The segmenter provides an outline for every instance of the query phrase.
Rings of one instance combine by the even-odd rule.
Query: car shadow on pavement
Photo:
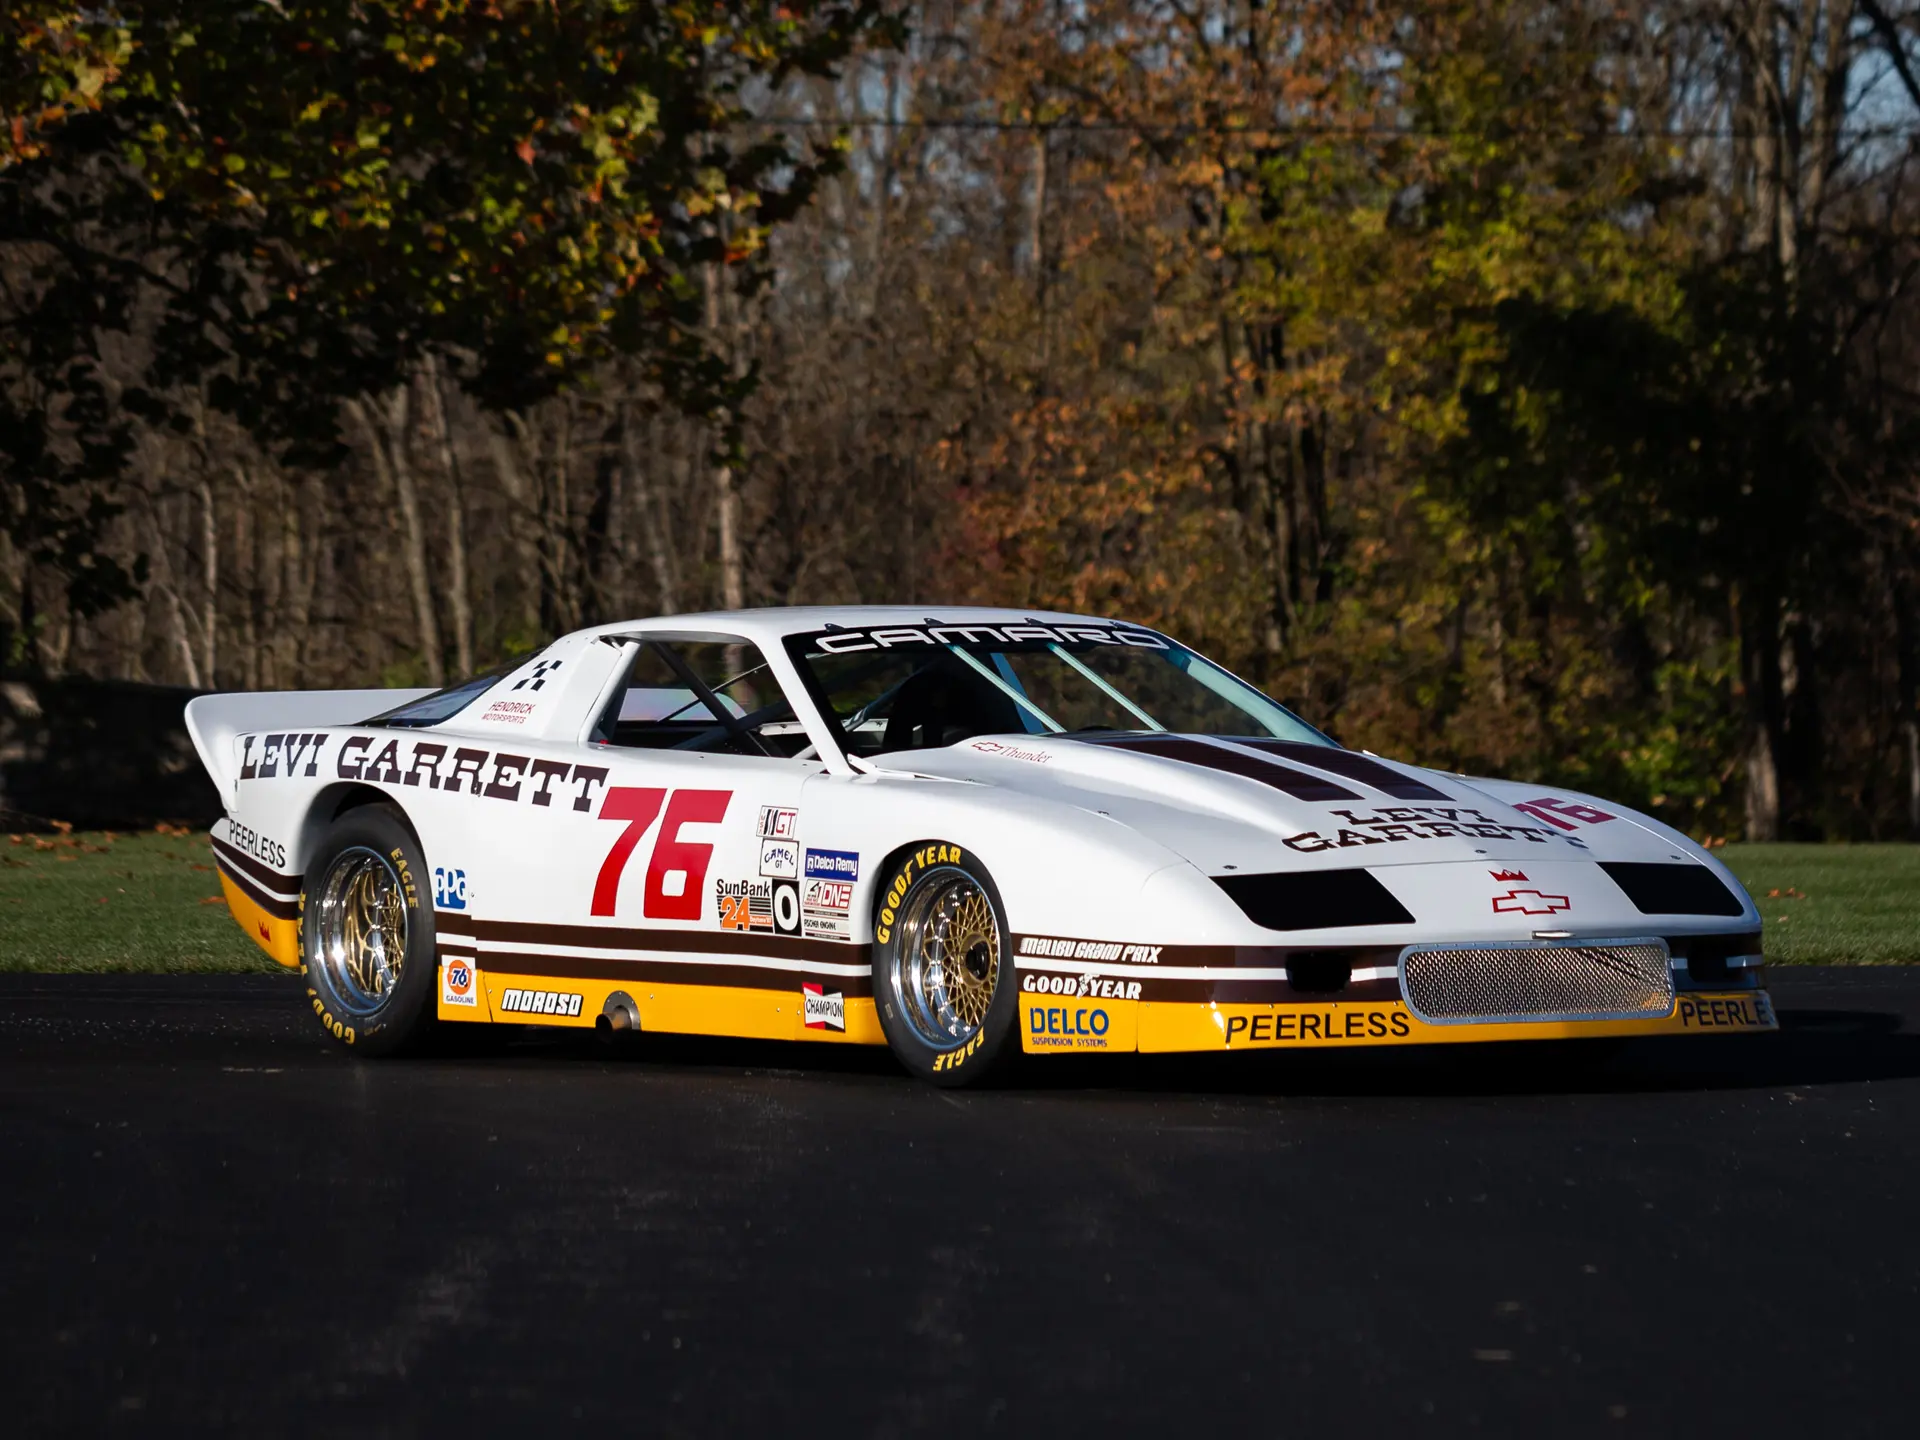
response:
[[[995,1093],[1130,1092],[1316,1096],[1479,1096],[1761,1089],[1800,1085],[1847,1084],[1920,1077],[1920,1034],[1904,1032],[1899,1013],[1848,1009],[1783,1009],[1777,1034],[1700,1037],[1648,1037],[1618,1041],[1506,1042],[1329,1050],[1270,1049],[1245,1053],[1026,1057],[989,1087]],[[667,1035],[603,1038],[529,1028],[511,1037],[493,1038],[488,1051],[535,1064],[587,1062],[658,1067],[709,1078],[731,1071],[872,1083],[915,1084],[884,1049]]]

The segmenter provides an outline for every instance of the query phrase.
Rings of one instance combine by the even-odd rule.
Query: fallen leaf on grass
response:
[[[198,903],[202,905],[225,905],[226,901],[224,896],[212,896],[201,898]]]
[[[1788,898],[1792,899],[1807,898],[1804,892],[1790,886],[1784,889],[1776,888],[1768,890],[1767,898]]]

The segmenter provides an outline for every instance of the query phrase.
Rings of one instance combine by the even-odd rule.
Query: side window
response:
[[[515,660],[496,667],[485,673],[402,705],[362,722],[367,726],[428,727],[445,722],[462,712],[525,661]]]
[[[800,754],[810,744],[758,648],[745,642],[660,640],[645,642],[635,655],[622,684],[597,723],[593,738],[601,743],[630,748],[691,750],[787,758]]]

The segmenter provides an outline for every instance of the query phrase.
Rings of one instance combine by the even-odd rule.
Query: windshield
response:
[[[931,623],[924,627],[829,630],[786,640],[790,656],[847,752],[862,756],[947,746],[978,735],[1158,732],[1284,739],[1326,745],[1332,742],[1271,699],[1202,657],[1153,632],[1116,626],[1019,624],[954,626]]]

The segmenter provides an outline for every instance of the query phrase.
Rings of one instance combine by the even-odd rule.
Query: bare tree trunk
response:
[[[734,416],[730,408],[722,408],[714,419],[722,448],[710,474],[718,529],[722,603],[724,609],[740,609],[745,607],[744,564],[739,527],[738,498],[731,461],[734,435]],[[723,279],[719,266],[709,265],[706,269],[706,327],[712,344],[719,348],[723,343],[721,324],[721,290]],[[730,375],[734,364],[734,346],[728,343],[723,351]]]
[[[241,678],[244,689],[255,690],[262,688],[257,619],[261,599],[259,589],[260,563],[258,528],[253,480],[245,465],[237,464],[232,468],[240,502],[232,509],[235,521],[233,567],[242,594],[239,614]]]
[[[558,403],[559,414],[546,516],[547,562],[543,570],[542,627],[548,635],[560,635],[573,629],[572,580],[571,477],[573,425],[573,403],[570,395],[563,395]]]
[[[1744,765],[1746,773],[1745,840],[1766,842],[1781,838],[1780,756],[1782,695],[1779,665],[1778,604],[1768,597],[1742,591],[1735,599],[1736,631],[1740,638],[1740,663],[1746,730]]]
[[[1920,840],[1920,591],[1905,577],[1912,572],[1902,570],[1897,551],[1891,557],[1894,580],[1891,586],[1895,627],[1897,692],[1899,711],[1899,730],[1905,754],[1907,831],[1909,839]]]
[[[217,513],[211,480],[203,476],[198,485],[201,507],[202,576],[204,604],[201,626],[202,657],[200,669],[209,687],[217,687],[217,640],[219,553]]]
[[[636,433],[631,427],[627,433],[625,461],[628,467],[630,491],[639,514],[641,532],[647,537],[648,554],[655,578],[660,614],[679,613],[678,575],[669,543],[672,532],[672,494],[655,484],[654,465],[665,468],[664,426],[657,411],[649,419],[650,454],[643,460],[638,453]]]
[[[452,619],[456,672],[463,678],[474,673],[474,643],[469,581],[463,488],[447,421],[438,365],[430,353],[424,360],[422,382],[427,404],[427,422],[438,453],[438,461],[448,483],[449,566],[448,583]]]
[[[185,686],[195,689],[201,688],[201,680],[190,633],[178,594],[170,584],[155,586],[167,607],[169,633],[179,654]]]
[[[303,532],[302,496],[300,486],[289,478],[286,484],[281,517],[282,569],[281,668],[290,681],[297,682],[304,674],[303,654],[305,639],[311,616],[311,581]]]
[[[403,384],[395,389],[380,424],[367,397],[354,397],[346,406],[367,433],[376,471],[396,498],[402,521],[402,548],[428,682],[437,689],[445,685],[446,678],[426,562],[425,541],[416,491],[407,456],[408,387]]]

